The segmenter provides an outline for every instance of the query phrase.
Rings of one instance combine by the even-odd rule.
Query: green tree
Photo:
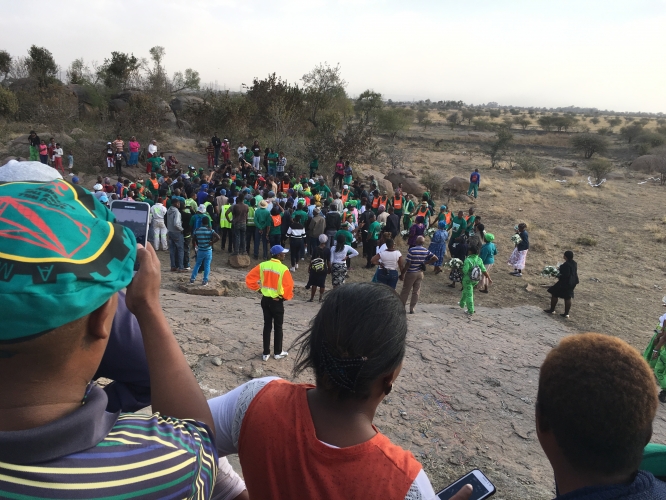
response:
[[[554,126],[554,121],[555,117],[546,115],[545,115],[538,118],[537,122],[541,128],[545,131],[551,131]]]
[[[588,165],[588,169],[594,178],[597,184],[601,183],[609,173],[613,170],[613,165],[606,159],[602,158],[598,158],[591,161]]]
[[[423,127],[424,132],[427,128],[428,127],[433,125],[433,121],[429,119],[426,119],[422,121],[421,124]]]
[[[452,131],[461,122],[461,118],[459,114],[457,112],[453,112],[446,117],[446,121],[447,121]]]
[[[619,117],[613,117],[611,118],[607,118],[607,121],[611,131],[612,131],[612,129],[620,125],[622,121]]]
[[[488,152],[491,162],[491,168],[495,168],[507,150],[513,140],[513,135],[509,129],[502,125],[498,130],[494,140],[489,149]]]
[[[377,112],[383,108],[383,103],[381,94],[368,89],[359,95],[354,104],[354,108],[356,113],[360,118],[363,123],[368,124],[375,119]]]
[[[597,125],[600,121],[600,119],[599,118],[595,116],[590,119],[590,122],[595,125]]]
[[[45,87],[54,81],[58,70],[58,68],[50,51],[43,47],[39,47],[32,45],[29,50],[28,53],[27,65],[30,76],[36,79],[40,87]]]
[[[18,111],[19,107],[17,98],[15,94],[7,88],[0,86],[0,116],[5,117],[11,118],[15,117]]]
[[[527,118],[523,115],[519,116],[516,116],[513,121],[514,123],[522,128],[522,130],[526,130],[526,128],[533,122]]]
[[[200,89],[200,79],[199,72],[189,68],[182,73],[178,72],[175,73],[169,85],[169,89],[172,94],[176,94],[186,90],[191,91],[195,91]]]
[[[574,135],[571,139],[570,142],[573,149],[578,152],[582,152],[585,158],[591,158],[595,153],[604,154],[608,149],[609,145],[608,140],[603,136],[586,133]]]
[[[398,133],[408,129],[413,122],[414,116],[414,111],[408,108],[384,108],[377,114],[377,127],[379,131],[390,135],[392,142]]]
[[[4,50],[0,50],[0,76],[2,76],[2,80],[6,79],[11,69],[12,63],[12,57],[8,52]]]
[[[498,118],[501,114],[500,110],[498,109],[493,109],[489,110],[489,115],[491,119]]]
[[[632,124],[625,126],[620,129],[620,136],[625,139],[630,145],[634,139],[640,135],[643,131],[643,126],[639,123],[632,123]]]
[[[103,64],[98,70],[100,78],[107,88],[115,90],[125,88],[132,77],[136,75],[140,67],[140,62],[133,54],[129,55],[125,53],[113,51],[110,59],[105,59]]]
[[[335,101],[347,100],[345,89],[347,84],[342,78],[339,64],[334,67],[330,67],[327,62],[316,66],[313,70],[302,77],[303,87],[305,94],[305,100],[308,111],[308,121],[315,127],[319,127],[321,114],[326,112],[327,109],[335,106]]]
[[[428,111],[425,109],[419,109],[416,113],[416,119],[418,124],[422,124],[424,120],[428,119]]]
[[[476,111],[471,109],[466,109],[462,111],[462,119],[467,121],[467,125],[471,125],[472,120],[478,115]]]

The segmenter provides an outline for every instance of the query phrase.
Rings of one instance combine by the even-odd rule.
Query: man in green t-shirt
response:
[[[415,206],[413,200],[405,198],[406,200],[404,211],[403,220],[403,226],[405,230],[409,230],[412,224],[412,218],[411,214],[414,210]]]
[[[304,207],[302,203],[298,203],[297,209],[296,210],[292,215],[292,219],[299,222],[301,224],[305,226],[308,220],[308,215],[306,211],[305,212]]]
[[[376,219],[375,215],[373,213],[369,218],[369,225],[367,231],[367,236],[365,244],[365,252],[367,261],[366,268],[372,268],[371,259],[376,254],[377,244],[381,231],[381,225]]]
[[[450,224],[448,228],[451,232],[451,236],[449,244],[450,249],[455,240],[465,233],[467,228],[467,222],[464,217],[464,211],[459,211],[457,216],[453,217]]]
[[[310,178],[314,178],[319,166],[317,157],[316,157],[310,162],[309,166],[310,174]]]
[[[348,230],[349,228],[349,223],[347,222],[343,222],[340,229],[336,232],[334,237],[334,241],[337,241],[338,236],[342,234],[343,235],[345,236],[345,244],[347,245],[351,245],[353,241],[353,237],[352,233]]]
[[[273,176],[275,176],[276,172],[277,162],[279,156],[271,147],[269,154],[267,155],[268,161],[268,175]]]
[[[320,195],[322,196],[322,199],[326,199],[330,197],[331,195],[331,191],[329,187],[325,184],[323,179],[319,179],[317,186],[316,186]]]
[[[155,155],[153,156],[147,160],[150,163],[151,167],[151,172],[160,173],[162,172],[162,165],[165,163],[165,159],[160,155]]]
[[[270,213],[267,209],[268,203],[261,198],[258,203],[258,207],[255,211],[254,215],[255,231],[256,231],[254,247],[254,258],[258,260],[259,258],[259,246],[261,241],[263,247],[263,259],[268,260],[268,234],[271,224],[271,218]]]
[[[464,309],[467,306],[467,314],[470,316],[474,314],[473,290],[479,280],[480,276],[473,280],[471,275],[473,268],[478,267],[482,275],[492,284],[492,280],[489,276],[481,258],[478,256],[480,243],[477,239],[472,239],[469,246],[467,259],[466,257],[462,270],[462,294],[459,306]]]

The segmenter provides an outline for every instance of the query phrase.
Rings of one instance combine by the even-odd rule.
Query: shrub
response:
[[[540,174],[544,171],[546,166],[543,161],[537,158],[530,154],[522,154],[517,156],[516,161],[519,170],[523,172],[526,177],[534,177]]]
[[[638,123],[634,123],[623,127],[620,130],[620,135],[630,143],[636,138],[643,132],[643,126]]]
[[[598,134],[604,136],[609,135],[612,133],[610,128],[606,127],[601,127],[603,128],[599,128],[597,131]]]
[[[663,145],[666,141],[665,137],[659,133],[648,131],[643,131],[640,135],[635,138],[635,142],[643,144],[647,144],[651,147],[657,147]]]
[[[582,236],[577,238],[576,243],[580,245],[587,246],[595,246],[597,245],[597,241],[593,238],[588,236]]]
[[[598,117],[594,117],[590,119],[590,122],[594,124],[595,125],[597,125],[600,121]]]
[[[608,140],[603,136],[586,133],[582,133],[573,136],[570,141],[572,147],[575,151],[582,152],[585,158],[591,158],[596,153],[602,154],[608,149],[609,145]]]
[[[10,90],[0,86],[0,116],[7,117],[14,117],[18,111],[18,101],[16,95]]]
[[[613,170],[612,164],[606,159],[599,158],[591,161],[588,166],[588,169],[592,176],[594,176],[596,183],[600,183],[605,177],[609,173]]]
[[[434,196],[440,193],[442,188],[443,182],[441,177],[431,172],[425,172],[421,177],[420,181],[427,188],[430,193]]]
[[[487,120],[479,118],[480,119],[475,119],[473,122],[474,129],[480,131],[487,131],[495,129],[495,125]]]

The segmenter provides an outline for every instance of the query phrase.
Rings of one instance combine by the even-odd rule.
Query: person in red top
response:
[[[333,182],[332,180],[333,187],[338,183],[341,190],[343,181],[345,165],[342,156],[340,156],[338,161],[335,166],[335,172],[333,176]]]
[[[337,288],[327,295],[309,330],[300,336],[295,343],[299,348],[295,369],[295,376],[307,369],[313,369],[316,385],[296,384],[274,377],[255,379],[209,402],[216,429],[216,446],[220,456],[238,453],[250,498],[273,499],[307,499],[330,500],[375,498],[384,500],[433,499],[435,493],[421,465],[411,453],[393,444],[372,423],[378,406],[391,391],[402,367],[406,347],[407,319],[400,300],[393,290],[381,284],[367,283],[352,283]],[[467,500],[473,491],[467,484],[452,500]]]

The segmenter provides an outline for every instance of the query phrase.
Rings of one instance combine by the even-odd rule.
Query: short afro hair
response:
[[[648,365],[637,351],[627,343],[614,337],[595,333],[585,333],[564,338],[547,356],[540,370],[537,404],[542,431],[551,430],[567,461],[580,471],[606,474],[629,473],[637,470],[640,464],[643,450],[652,435],[652,424],[658,404],[656,382]]]

